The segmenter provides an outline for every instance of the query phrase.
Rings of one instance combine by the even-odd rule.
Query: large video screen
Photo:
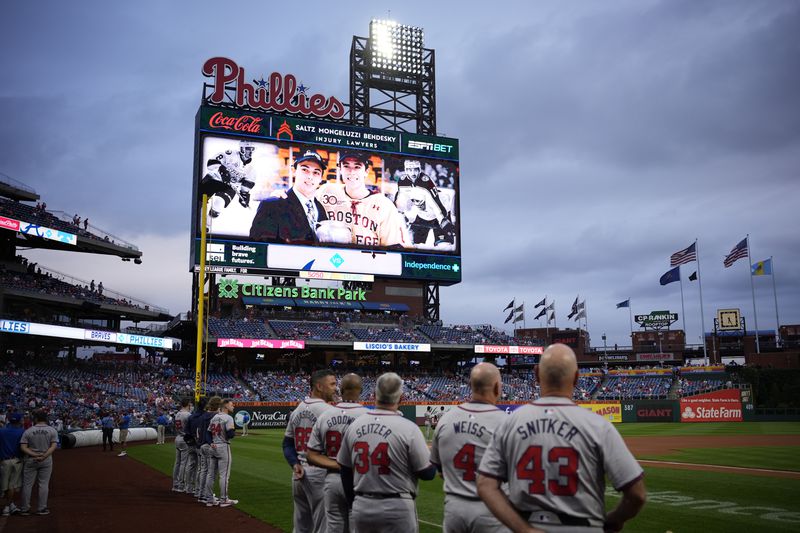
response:
[[[199,207],[203,193],[209,197],[204,215],[195,209],[195,218],[205,222],[209,239],[321,247],[365,249],[430,254],[460,255],[459,171],[457,140],[346,126],[331,123],[214,109],[201,108],[198,118],[197,167],[195,188],[195,205]],[[195,223],[194,228],[199,237],[200,226]]]

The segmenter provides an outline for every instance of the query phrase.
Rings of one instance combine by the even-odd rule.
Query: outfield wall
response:
[[[722,389],[713,392],[672,400],[635,400],[575,402],[615,423],[657,422],[670,423],[735,422],[746,421],[800,421],[800,410],[767,410],[754,408],[750,390]],[[246,411],[251,417],[249,429],[285,428],[290,415],[298,403],[288,402],[237,402],[234,415],[237,428],[241,428],[242,413]],[[433,424],[446,412],[461,402],[438,402],[434,403],[410,402],[401,405],[400,410],[404,417],[421,426],[425,426],[427,411]],[[497,406],[510,413],[527,402],[504,402]],[[366,407],[374,407],[367,402]]]

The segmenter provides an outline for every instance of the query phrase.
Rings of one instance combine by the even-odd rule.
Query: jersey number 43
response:
[[[552,447],[547,454],[547,462],[558,465],[558,479],[549,479],[545,485],[546,473],[543,467],[543,450],[541,446],[529,446],[518,461],[516,467],[517,478],[521,480],[530,480],[528,490],[530,494],[544,495],[548,490],[551,494],[558,496],[575,496],[578,486],[578,470],[580,462],[580,455],[576,450],[570,447]]]

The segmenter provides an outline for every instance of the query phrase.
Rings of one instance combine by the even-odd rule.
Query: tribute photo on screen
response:
[[[276,141],[272,142],[233,139],[209,135],[202,138],[197,202],[205,193],[208,197],[205,221],[209,237],[261,242],[448,253],[458,253],[458,219],[457,208],[458,164],[452,161],[401,155],[388,155],[350,149]]]

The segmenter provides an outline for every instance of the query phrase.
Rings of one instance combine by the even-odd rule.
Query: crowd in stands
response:
[[[80,360],[68,363],[62,358],[53,358],[44,363],[40,361],[35,365],[21,359],[5,361],[0,372],[0,403],[7,412],[29,412],[42,407],[65,429],[96,429],[102,412],[124,413],[133,415],[134,426],[150,426],[162,412],[173,413],[181,397],[193,396],[194,378],[193,369],[172,364],[144,362],[121,363]],[[725,374],[707,374],[687,379],[675,374],[608,374],[599,369],[586,369],[580,376],[574,396],[575,400],[667,398],[673,383],[678,394],[687,395],[715,390],[724,386]],[[308,393],[309,372],[284,369],[251,370],[241,374],[212,369],[207,376],[206,390],[242,401],[292,402],[303,399]],[[404,401],[421,402],[459,402],[469,397],[468,369],[450,370],[427,370],[412,366],[396,369],[405,380]],[[503,369],[501,402],[530,401],[539,397],[540,391],[531,368]],[[355,368],[364,379],[363,398],[367,401],[374,395],[375,380],[386,369],[379,366]],[[353,369],[336,368],[337,374],[342,375]]]
[[[102,281],[95,285],[94,280],[85,285],[69,283],[54,276],[49,272],[43,272],[37,263],[30,262],[22,256],[17,256],[16,261],[7,265],[0,263],[0,286],[18,290],[51,296],[59,296],[111,305],[149,309],[148,305],[138,305],[126,298],[115,298],[103,293],[104,289]]]
[[[129,244],[122,242],[118,243],[112,238],[107,235],[97,235],[88,230],[89,225],[88,217],[82,219],[76,214],[72,217],[64,216],[69,220],[65,220],[48,211],[46,202],[38,203],[34,206],[23,202],[0,197],[0,215],[15,219],[24,222],[59,230],[67,233],[76,234],[86,238],[117,244],[127,248],[136,248]]]

